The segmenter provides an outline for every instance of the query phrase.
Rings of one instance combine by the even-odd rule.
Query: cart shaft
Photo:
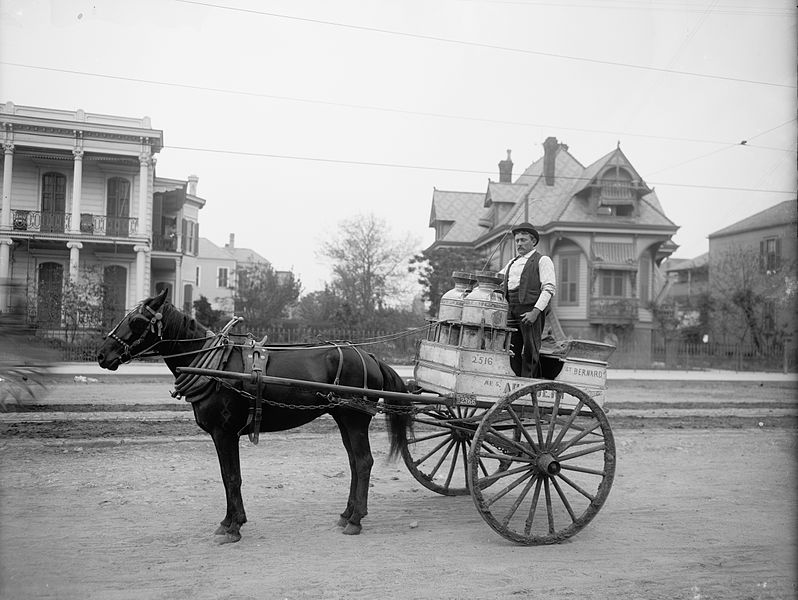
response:
[[[178,367],[176,372],[231,379],[256,383],[260,377],[261,383],[287,386],[314,391],[324,391],[356,396],[410,401],[415,404],[434,404],[452,406],[464,403],[452,395],[416,394],[363,388],[318,382],[263,375],[257,372],[249,373],[237,372],[191,367]]]

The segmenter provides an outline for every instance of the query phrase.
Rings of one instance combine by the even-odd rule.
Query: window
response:
[[[597,208],[597,215],[611,216],[624,217],[633,216],[633,206],[629,205],[607,206],[601,206]]]
[[[41,213],[41,223],[40,230],[44,232],[65,232],[65,224],[66,177],[62,174],[55,172],[49,172],[43,175],[42,182]]]
[[[182,223],[182,252],[185,254],[189,254],[198,255],[198,223],[183,218]]]
[[[760,258],[763,270],[770,274],[778,270],[780,266],[780,262],[781,246],[779,238],[766,238],[760,242]]]
[[[608,297],[623,297],[624,283],[624,271],[602,270],[600,282],[601,296]]]
[[[217,287],[224,288],[228,287],[228,277],[229,273],[228,268],[224,267],[218,267],[217,283]]]
[[[579,254],[564,254],[560,256],[560,272],[558,278],[558,305],[578,305]]]
[[[107,218],[106,233],[108,235],[124,237],[128,237],[129,233],[130,189],[130,182],[124,178],[118,177],[113,177],[108,180],[107,187],[107,205],[106,214]]]

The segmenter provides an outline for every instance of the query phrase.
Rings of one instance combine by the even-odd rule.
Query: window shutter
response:
[[[199,223],[195,223],[194,249],[193,250],[195,256],[197,256],[198,255],[198,251],[199,243],[198,244],[199,236]]]
[[[181,232],[182,235],[181,240],[181,251],[186,254],[188,250],[187,246],[188,236],[187,238],[188,228],[188,222],[186,219],[182,219],[182,223]]]
[[[775,238],[775,255],[773,263],[773,269],[780,269],[781,249],[781,238]]]

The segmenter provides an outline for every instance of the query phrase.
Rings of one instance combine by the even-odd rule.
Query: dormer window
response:
[[[635,187],[630,172],[617,166],[606,171],[599,181],[599,200],[597,210],[598,215],[619,216],[632,216],[636,197]]]

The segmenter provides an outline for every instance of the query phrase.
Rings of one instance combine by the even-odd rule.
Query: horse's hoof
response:
[[[343,534],[348,535],[357,535],[361,533],[362,527],[361,525],[356,525],[351,523],[347,523],[343,530]]]
[[[221,536],[217,536],[216,540],[219,545],[231,543],[235,543],[241,540],[242,535],[241,537],[240,533],[233,533],[227,532]]]
[[[337,522],[337,526],[340,527],[346,527],[348,523],[348,522],[347,518],[341,516]]]
[[[221,525],[215,530],[214,535],[216,536],[220,535],[224,535],[227,533],[227,529],[225,526]]]

